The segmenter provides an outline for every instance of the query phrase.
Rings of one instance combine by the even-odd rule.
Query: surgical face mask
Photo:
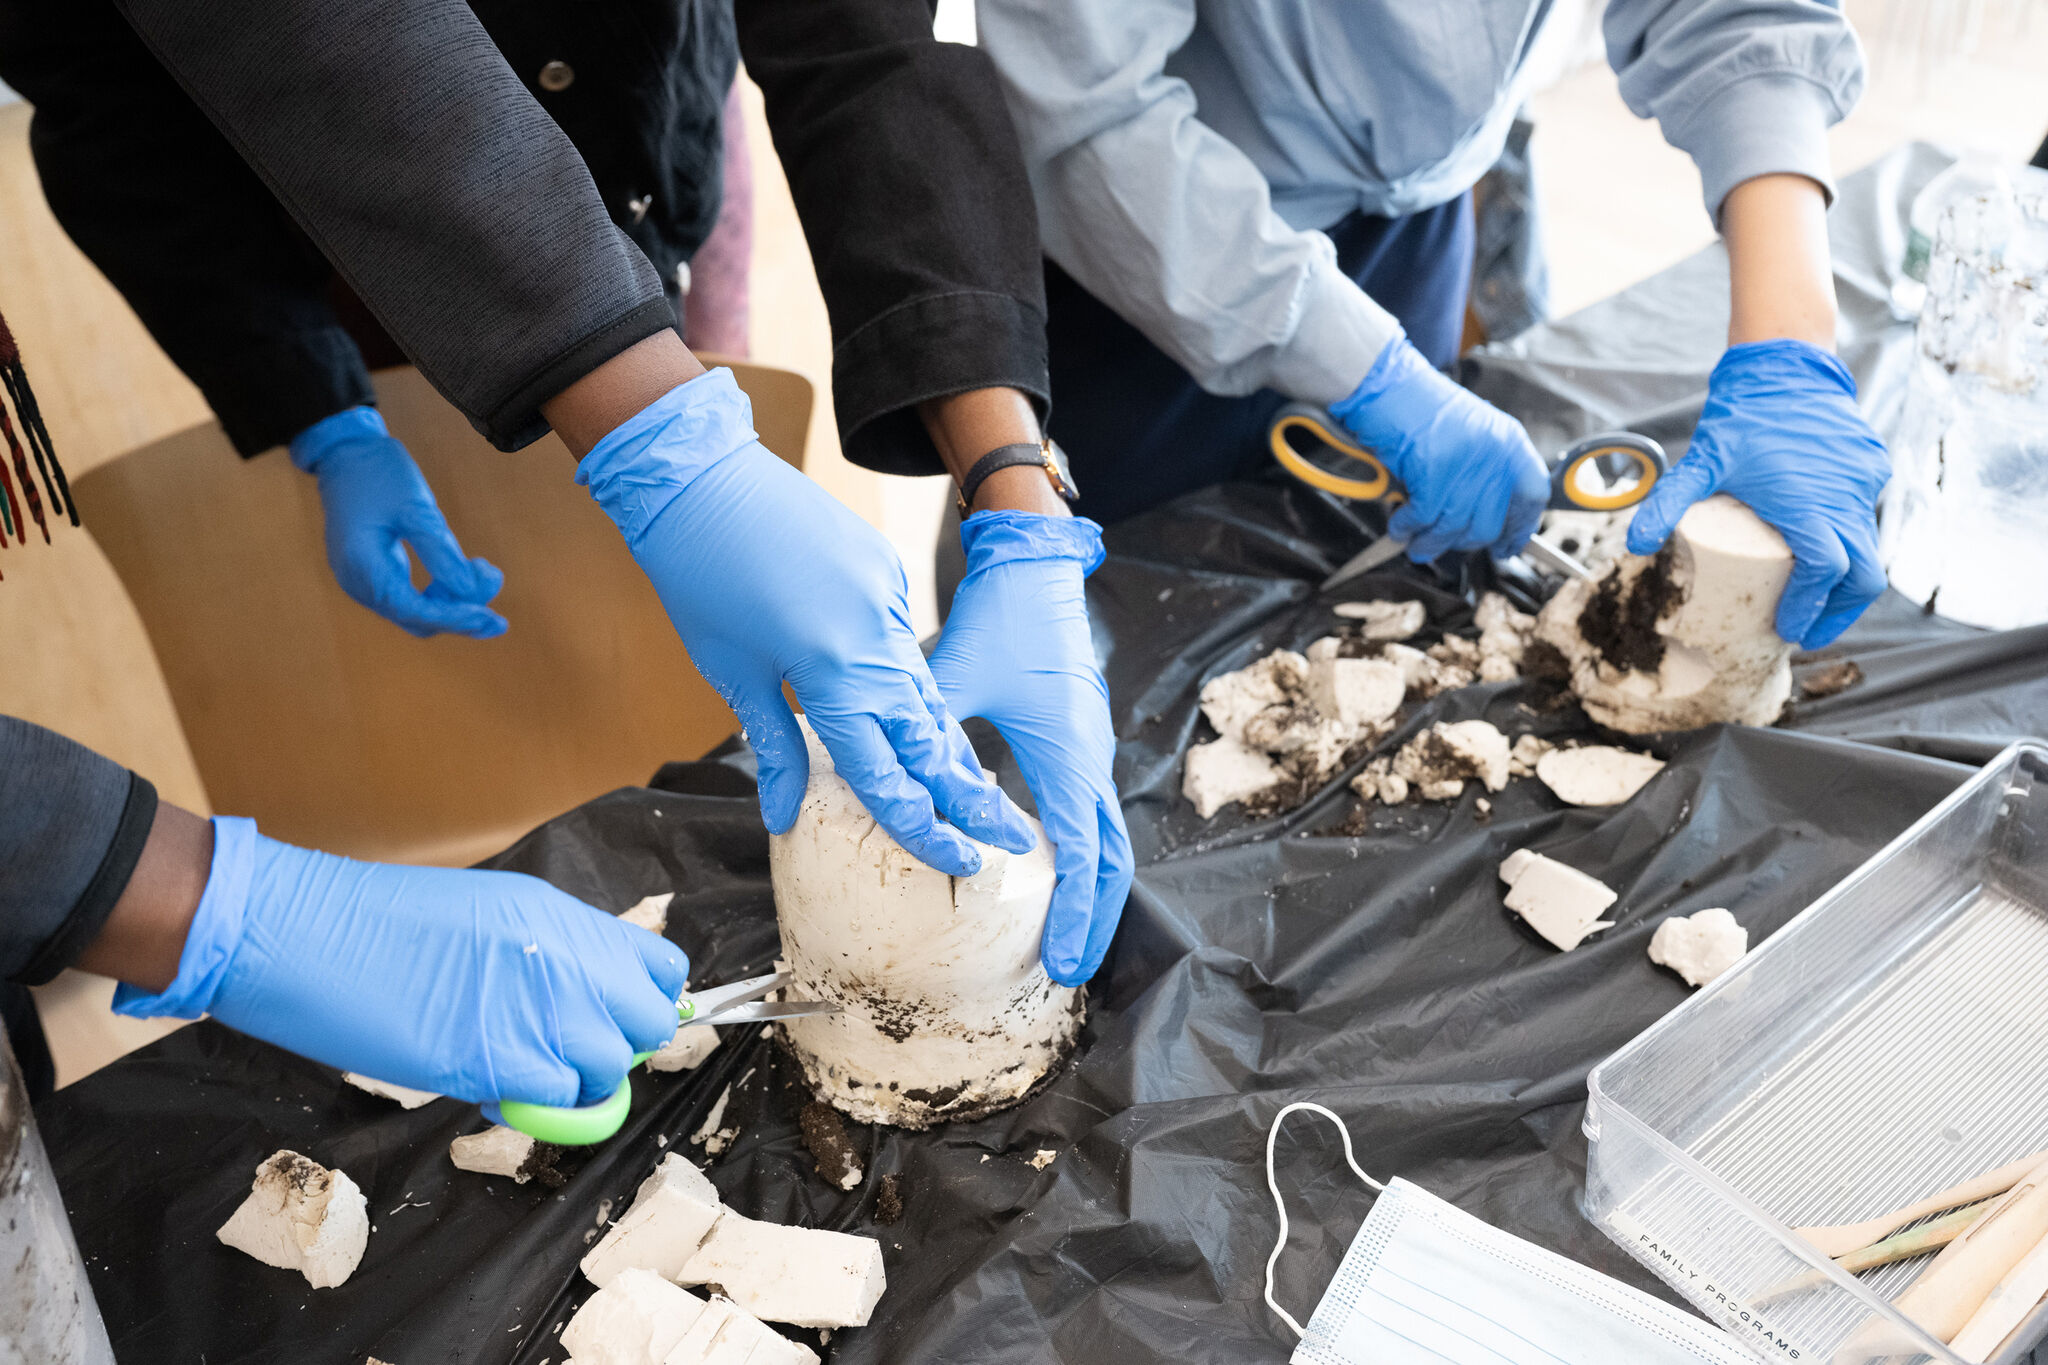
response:
[[[1279,1212],[1279,1236],[1266,1269],[1265,1302],[1302,1338],[1291,1359],[1297,1365],[1734,1365],[1754,1365],[1752,1359],[1718,1328],[1626,1285],[1507,1233],[1398,1178],[1384,1185],[1368,1176],[1354,1160],[1349,1132],[1338,1115],[1317,1104],[1292,1103],[1276,1114],[1266,1145],[1266,1176]],[[1288,1220],[1274,1173],[1274,1148],[1281,1122],[1298,1109],[1318,1113],[1338,1124],[1347,1165],[1379,1195],[1305,1329],[1274,1299],[1273,1268],[1287,1241]]]

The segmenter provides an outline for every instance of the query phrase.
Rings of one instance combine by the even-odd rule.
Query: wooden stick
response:
[[[1940,1341],[1952,1341],[1984,1303],[1998,1283],[2048,1235],[2048,1161],[2019,1179],[1987,1212],[1939,1253],[1934,1262],[1894,1303],[1895,1308]],[[1915,1351],[1890,1324],[1873,1320],[1846,1342],[1833,1357],[1838,1364]]]
[[[1954,1211],[1934,1220],[1834,1259],[1843,1270],[1854,1274],[1938,1250],[1951,1242],[1986,1212],[1994,1201],[1986,1200]],[[1823,1271],[1810,1271],[1793,1278],[1759,1296],[1756,1302],[1761,1306],[1798,1292],[1831,1284],[1830,1278]]]
[[[1927,1216],[2004,1193],[2029,1172],[2048,1159],[2048,1151],[2040,1151],[1963,1182],[1906,1207],[1856,1224],[1794,1229],[1795,1233],[1833,1259],[1881,1241],[1907,1224]]]

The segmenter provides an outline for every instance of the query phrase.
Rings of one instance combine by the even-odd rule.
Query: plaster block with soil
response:
[[[770,871],[785,956],[793,973],[792,996],[836,1002],[841,1012],[786,1020],[780,1031],[818,1098],[858,1120],[915,1129],[985,1115],[1021,1101],[1069,1056],[1084,1012],[1077,990],[1054,983],[1040,967],[1040,945],[1055,880],[1052,848],[1040,828],[1036,847],[1018,856],[978,844],[984,865],[972,878],[952,878],[912,857],[881,828],[835,771],[827,751],[805,727],[811,767],[808,791],[792,828],[770,840]]]
[[[1696,503],[1680,521],[1666,547],[1650,558],[1627,556],[1604,568],[1594,580],[1573,580],[1560,590],[1537,619],[1536,640],[1561,653],[1570,671],[1570,686],[1593,719],[1626,734],[1695,728],[1717,722],[1762,725],[1776,720],[1790,694],[1792,645],[1777,636],[1774,623],[1778,600],[1792,569],[1792,556],[1782,537],[1742,504],[1723,494]]]

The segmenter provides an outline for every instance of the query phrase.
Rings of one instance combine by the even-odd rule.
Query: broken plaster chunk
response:
[[[1406,779],[1392,772],[1392,757],[1382,756],[1372,760],[1351,782],[1352,790],[1364,800],[1375,800],[1387,805],[1397,805],[1407,801],[1409,794],[1409,785]]]
[[[1536,764],[1536,775],[1553,793],[1568,804],[1585,807],[1612,807],[1628,800],[1665,766],[1664,760],[1612,746],[1585,746],[1565,749],[1554,749],[1542,756]]]
[[[1311,643],[1303,653],[1312,667],[1317,663],[1343,657],[1344,640],[1335,636],[1324,636]]]
[[[1709,908],[1688,916],[1675,916],[1658,925],[1647,950],[1652,963],[1673,969],[1693,987],[1703,986],[1725,972],[1748,952],[1748,933],[1725,908]]]
[[[886,1284],[879,1242],[873,1238],[815,1228],[788,1227],[752,1220],[728,1210],[716,1221],[699,1249],[673,1278],[683,1285],[717,1284],[743,1310],[763,1320],[803,1327],[865,1326]]]
[[[668,908],[675,895],[673,891],[644,897],[617,917],[624,922],[635,925],[656,934],[662,934],[665,930]]]
[[[1569,952],[1590,934],[1613,926],[1597,917],[1618,898],[1616,893],[1597,879],[1541,854],[1525,849],[1513,852],[1500,864],[1499,875],[1509,886],[1504,903],[1558,949]]]
[[[562,1332],[561,1342],[577,1365],[817,1365],[816,1353],[782,1338],[771,1329],[722,1298],[705,1299],[647,1270],[626,1270],[583,1304]]]
[[[1425,696],[1430,695],[1437,671],[1431,658],[1421,650],[1395,642],[1382,647],[1381,658],[1401,669],[1407,687]]]
[[[1392,718],[1401,706],[1406,691],[1405,677],[1399,666],[1382,659],[1331,658],[1309,662],[1308,697],[1320,713],[1350,733]]]
[[[1421,630],[1427,619],[1426,607],[1420,600],[1348,602],[1336,604],[1332,609],[1338,617],[1363,622],[1362,637],[1369,641],[1399,641],[1408,639]]]
[[[1056,1159],[1058,1154],[1057,1149],[1038,1149],[1028,1162],[1034,1169],[1042,1171]]]
[[[395,1101],[405,1110],[415,1109],[442,1097],[435,1093],[386,1082],[356,1073],[348,1072],[343,1075],[344,1082],[351,1086],[377,1096]]]
[[[716,1026],[703,1024],[681,1026],[670,1041],[648,1059],[647,1065],[652,1071],[671,1072],[696,1069],[718,1045],[719,1037]]]
[[[258,1166],[249,1195],[215,1234],[221,1242],[274,1267],[299,1271],[314,1289],[338,1286],[347,1280],[362,1259],[369,1231],[365,1196],[349,1177],[290,1150],[279,1150]]]
[[[562,1332],[561,1342],[577,1365],[663,1365],[669,1354],[703,1312],[706,1301],[651,1271],[633,1267],[620,1273],[582,1304]]]
[[[1510,751],[1510,775],[1516,777],[1533,776],[1542,758],[1555,747],[1551,742],[1532,733],[1527,733],[1516,738]]]
[[[523,1185],[531,1176],[522,1172],[536,1145],[534,1137],[514,1129],[495,1125],[480,1133],[457,1137],[450,1143],[450,1160],[458,1169],[483,1174],[510,1177]]]
[[[602,1289],[628,1269],[650,1270],[674,1280],[720,1218],[723,1208],[715,1188],[697,1167],[678,1153],[669,1153],[639,1188],[630,1209],[580,1261],[583,1274]]]
[[[705,1147],[708,1155],[715,1156],[720,1155],[736,1134],[736,1128],[721,1128],[726,1109],[731,1097],[732,1085],[728,1084],[717,1097],[703,1124],[690,1136],[690,1143]]]
[[[1220,735],[1245,741],[1247,727],[1261,713],[1273,707],[1298,707],[1306,696],[1308,661],[1301,655],[1289,650],[1276,650],[1242,669],[1216,676],[1201,688],[1199,698],[1203,712]]]
[[[1184,764],[1183,793],[1203,819],[1211,818],[1226,805],[1240,802],[1280,781],[1281,773],[1266,756],[1227,736],[1211,743],[1191,746]]]
[[[1478,778],[1490,792],[1505,789],[1509,776],[1510,748],[1504,735],[1487,721],[1473,720],[1457,722],[1439,722],[1409,741],[1394,758],[1391,772],[1407,781],[1426,800],[1453,800],[1462,792],[1466,778]]]
[[[817,1365],[818,1356],[808,1348],[788,1341],[726,1297],[714,1296],[705,1304],[688,1329],[657,1365]]]

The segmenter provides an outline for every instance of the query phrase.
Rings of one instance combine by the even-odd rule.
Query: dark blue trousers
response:
[[[1189,491],[1224,481],[1257,477],[1277,466],[1266,449],[1265,428],[1285,397],[1271,389],[1236,398],[1208,394],[1173,360],[1049,261],[1046,270],[1052,406],[1050,433],[1068,453],[1082,495],[1076,511],[1105,524],[1129,517]],[[1354,213],[1329,230],[1343,271],[1400,320],[1412,342],[1440,369],[1456,359],[1473,259],[1473,228],[1469,194],[1433,209],[1393,219]]]

